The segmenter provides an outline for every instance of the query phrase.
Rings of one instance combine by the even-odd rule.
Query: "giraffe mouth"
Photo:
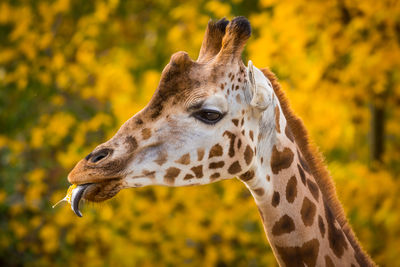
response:
[[[71,200],[71,208],[77,216],[81,217],[83,216],[80,210],[80,203],[82,199],[91,202],[101,202],[111,198],[115,196],[123,187],[122,179],[116,178],[118,179],[112,179],[107,181],[94,183],[88,183],[79,185],[72,191]]]

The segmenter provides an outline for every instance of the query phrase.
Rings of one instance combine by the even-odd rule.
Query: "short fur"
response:
[[[275,76],[269,69],[265,68],[261,69],[264,74],[271,82],[275,93],[279,100],[283,112],[290,128],[295,138],[296,143],[298,144],[310,168],[310,170],[324,196],[327,203],[338,222],[341,226],[349,241],[354,249],[359,262],[366,266],[375,266],[375,265],[369,256],[363,251],[346,218],[343,208],[338,199],[333,181],[324,163],[323,157],[319,152],[315,145],[311,144],[309,140],[307,131],[301,119],[294,113],[290,107],[289,102],[285,94],[282,90]]]
[[[246,43],[246,42],[251,35],[251,27],[249,22],[245,17],[236,17],[227,25],[226,32],[222,40],[222,47],[217,57],[217,61],[223,62],[230,59],[232,60],[236,59],[240,60],[241,58],[240,56]]]
[[[216,55],[217,55],[221,48],[222,40],[225,34],[226,27],[230,22],[224,18],[223,18],[216,22],[211,20],[209,21],[200,51],[199,56],[197,62],[206,62],[212,59]]]

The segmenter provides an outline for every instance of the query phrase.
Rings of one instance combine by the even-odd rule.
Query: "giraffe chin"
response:
[[[123,189],[123,180],[120,178],[112,178],[114,179],[109,179],[103,182],[101,182],[91,183],[86,189],[83,195],[83,199],[84,199],[91,202],[102,202],[109,199],[113,197],[122,189]]]
[[[112,179],[102,182],[92,183],[88,183],[79,185],[73,190],[71,200],[71,208],[77,216],[82,217],[82,213],[81,213],[79,208],[81,199],[91,202],[102,202],[111,198],[115,196],[123,187],[122,179],[118,178],[114,178],[116,179]]]

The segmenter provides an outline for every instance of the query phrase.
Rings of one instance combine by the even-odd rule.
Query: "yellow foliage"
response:
[[[58,231],[55,225],[48,224],[41,228],[39,235],[41,240],[43,244],[43,249],[45,253],[52,253],[56,251],[59,247],[58,236]]]
[[[248,2],[239,0],[225,1],[125,1],[111,0],[85,1],[69,0],[21,2],[6,0],[0,4],[0,222],[4,227],[0,236],[0,257],[5,265],[54,266],[156,266],[160,265],[219,266],[278,266],[267,243],[254,201],[243,184],[234,179],[206,186],[174,189],[158,187],[123,190],[115,199],[103,204],[86,205],[83,219],[77,219],[67,204],[51,210],[51,205],[64,196],[68,171],[97,145],[111,137],[122,123],[146,105],[158,84],[162,69],[174,51],[185,50],[196,59],[208,19],[244,15],[251,19],[253,34],[246,47],[244,60],[251,59],[257,67],[270,67],[277,75],[294,109],[303,119],[313,139],[325,154],[337,186],[337,191],[355,231],[361,242],[377,263],[383,266],[400,266],[397,247],[400,241],[399,212],[400,145],[399,102],[400,96],[399,1],[346,1],[264,0]],[[385,107],[385,150],[381,163],[369,162],[370,108],[372,104]]]
[[[0,203],[4,202],[4,201],[7,197],[7,193],[2,190],[0,192]]]
[[[208,1],[206,5],[205,6],[206,9],[211,12],[216,16],[214,17],[220,18],[224,17],[229,16],[231,12],[231,8],[229,4],[223,3],[218,1],[212,0],[213,1]]]

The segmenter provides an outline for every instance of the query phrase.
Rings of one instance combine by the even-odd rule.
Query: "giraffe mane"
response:
[[[268,68],[260,69],[271,82],[275,93],[278,98],[284,115],[295,139],[295,140],[308,164],[311,172],[315,179],[323,195],[327,205],[342,228],[351,245],[352,245],[355,251],[355,256],[359,258],[361,262],[365,262],[369,266],[374,266],[373,262],[367,253],[365,253],[347,220],[344,210],[337,196],[334,182],[324,162],[324,158],[314,143],[310,142],[309,135],[302,120],[294,112],[291,108],[289,101],[284,91],[282,90],[277,78]]]

